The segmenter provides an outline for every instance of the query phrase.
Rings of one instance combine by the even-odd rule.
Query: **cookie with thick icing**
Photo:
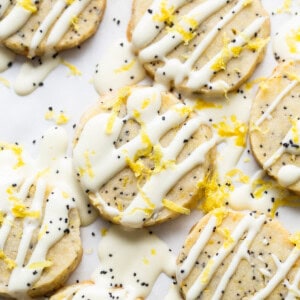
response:
[[[229,211],[218,209],[210,213],[200,220],[192,229],[178,257],[177,279],[184,299],[294,299],[300,296],[299,286],[300,266],[300,252],[299,233],[291,237],[277,220],[270,219],[263,215],[257,215],[253,213],[245,213]]]
[[[91,108],[82,118],[75,140],[73,153],[74,165],[78,177],[84,190],[88,193],[93,205],[99,209],[101,215],[115,223],[130,227],[140,227],[152,225],[166,221],[181,214],[189,214],[191,208],[195,206],[201,194],[200,183],[212,167],[212,160],[217,139],[212,133],[211,129],[201,117],[194,113],[190,107],[182,103],[170,93],[163,92],[155,87],[126,87],[115,93],[102,98],[102,102]]]
[[[54,53],[78,46],[95,33],[102,18],[105,8],[106,0],[55,0],[41,1],[19,0],[17,1],[2,1],[0,9],[0,39],[4,45],[19,54],[25,55],[29,57],[37,56],[41,56],[48,52]]]
[[[181,0],[157,0],[151,1],[133,0],[132,16],[128,30],[129,37],[148,73],[158,81],[192,92],[198,92],[210,95],[218,95],[235,90],[251,75],[263,57],[270,32],[268,15],[262,6],[260,0],[241,0],[237,1],[218,0],[214,1],[196,0],[191,1]]]
[[[300,142],[300,112],[299,108],[300,90],[299,80],[300,70],[300,64],[296,62],[287,62],[277,66],[271,77],[265,81],[259,90],[254,100],[251,112],[250,123],[250,138],[252,151],[257,161],[268,174],[274,178],[283,186],[299,194],[300,192],[300,158],[299,154]]]
[[[42,296],[58,288],[64,283],[80,261],[82,253],[80,235],[80,219],[75,200],[71,194],[68,186],[61,180],[57,183],[58,175],[62,171],[65,160],[61,161],[60,152],[65,147],[60,147],[59,140],[53,138],[59,130],[55,128],[44,136],[45,143],[38,160],[33,162],[24,152],[22,146],[1,143],[0,154],[0,195],[1,199],[0,214],[0,297],[9,298],[23,299],[29,296],[33,297]]]

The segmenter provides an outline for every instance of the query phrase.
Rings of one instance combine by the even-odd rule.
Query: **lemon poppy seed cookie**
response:
[[[178,101],[172,94],[163,92],[154,87],[131,88],[127,87],[122,89],[117,93],[109,95],[103,99],[104,104],[99,103],[83,116],[75,141],[73,153],[75,170],[84,189],[88,193],[92,203],[97,207],[102,215],[113,222],[122,224],[129,227],[139,227],[153,225],[175,217],[181,213],[188,214],[190,209],[195,205],[200,193],[199,183],[210,169],[216,141],[209,126],[187,106]]]
[[[263,87],[258,92],[253,103],[250,120],[250,139],[253,154],[261,166],[282,185],[299,194],[300,192],[300,155],[299,157],[300,137],[300,112],[299,108],[300,90],[299,80],[300,68],[300,64],[296,62],[288,62],[279,65],[269,79],[265,81]]]
[[[217,0],[211,1],[207,0],[177,1],[156,0],[150,1],[134,0],[131,21],[128,29],[129,37],[147,71],[158,81],[192,92],[198,92],[213,95],[218,95],[235,90],[252,74],[256,66],[263,58],[265,46],[269,37],[269,19],[259,0],[241,0],[237,1]]]
[[[291,237],[278,221],[270,219],[263,215],[256,215],[252,213],[245,213],[229,211],[218,209],[203,217],[198,224],[193,227],[178,257],[177,279],[184,299],[294,299],[299,297],[300,252],[299,233]]]
[[[59,129],[54,129],[45,134],[40,155],[37,160],[33,160],[28,157],[21,146],[1,143],[0,152],[0,235],[0,297],[9,298],[24,299],[29,296],[33,297],[42,296],[60,287],[64,283],[80,261],[82,253],[80,235],[80,219],[76,204],[65,178],[61,180],[59,173],[64,172],[63,168],[66,164],[66,160],[61,155],[65,147],[61,147]]]
[[[57,52],[78,46],[88,38],[95,33],[102,18],[105,7],[106,0],[52,0],[44,1],[18,0],[16,1],[3,1],[7,5],[2,5],[0,11],[0,39],[3,44],[15,52],[30,57],[37,56],[41,56],[48,52]]]

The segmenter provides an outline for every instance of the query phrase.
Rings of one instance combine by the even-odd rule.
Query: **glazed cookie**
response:
[[[263,87],[258,92],[255,98],[251,112],[250,125],[250,140],[253,153],[259,164],[273,177],[282,185],[299,194],[300,194],[300,158],[299,154],[300,140],[300,111],[299,107],[300,91],[299,79],[298,74],[300,74],[300,64],[296,62],[288,62],[279,65],[275,70],[272,76],[264,83]]]
[[[62,168],[60,157],[56,155],[53,145],[59,145],[57,141],[53,144],[48,144],[49,148],[44,146],[43,153],[47,153],[51,158],[41,155],[38,161],[31,161],[19,145],[1,144],[0,157],[0,172],[1,176],[0,189],[0,210],[0,297],[9,298],[24,299],[29,296],[34,297],[45,295],[61,286],[66,280],[81,260],[80,220],[78,212],[75,206],[75,199],[62,181],[58,182],[52,178],[55,173],[58,179]],[[49,142],[51,133],[44,136],[45,142]],[[41,162],[44,157],[47,161]]]
[[[130,227],[140,227],[152,225],[166,221],[175,217],[181,213],[188,214],[195,205],[201,194],[201,190],[198,185],[210,169],[216,141],[209,126],[205,124],[201,117],[192,112],[191,108],[183,104],[170,93],[161,92],[157,87],[141,87],[131,88],[127,87],[122,89],[118,93],[110,94],[83,116],[75,141],[73,155],[75,168],[81,184],[88,194],[93,205],[99,209],[101,215],[115,223]]]
[[[105,7],[106,0],[44,0],[40,1],[24,0],[18,0],[16,1],[0,1],[0,39],[3,44],[15,52],[30,57],[37,56],[41,56],[48,52],[57,52],[78,46],[88,38],[95,33],[102,18]]]
[[[300,297],[299,283],[300,247],[299,234],[290,237],[288,232],[284,229],[278,221],[270,219],[263,215],[256,215],[252,213],[245,213],[229,211],[218,209],[203,217],[198,224],[193,227],[178,257],[177,279],[184,299],[294,299]]]
[[[259,0],[216,0],[212,1],[206,0],[194,0],[190,1],[182,0],[158,0],[150,1],[134,0],[131,20],[128,30],[128,34],[148,73],[158,81],[192,92],[198,92],[213,95],[218,95],[235,90],[248,78],[249,78],[264,55],[264,50],[269,38],[269,19]]]

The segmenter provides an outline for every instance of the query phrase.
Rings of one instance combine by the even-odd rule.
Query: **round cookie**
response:
[[[101,21],[107,0],[56,0],[28,1],[10,1],[10,4],[4,9],[0,10],[0,39],[5,46],[17,53],[30,57],[37,56],[41,56],[49,52],[55,53],[78,46],[95,33]]]
[[[125,87],[117,93],[109,94],[83,116],[75,139],[73,154],[74,167],[83,188],[89,195],[92,204],[99,209],[101,215],[115,223],[130,227],[141,227],[157,224],[173,218],[181,214],[188,214],[196,204],[201,194],[199,183],[211,168],[217,139],[212,134],[211,128],[188,106],[184,105],[170,93],[161,92],[157,87]]]
[[[178,257],[177,279],[184,299],[294,299],[299,297],[300,252],[299,233],[291,237],[278,221],[270,219],[263,215],[257,215],[253,213],[243,213],[218,209],[213,211],[200,220],[192,229]]]
[[[19,299],[42,296],[62,286],[81,260],[82,250],[80,236],[80,218],[75,205],[75,200],[62,188],[55,185],[49,185],[46,177],[52,170],[48,168],[39,171],[33,168],[28,158],[24,155],[21,147],[17,145],[1,144],[0,159],[0,172],[1,176],[0,191],[1,202],[0,209],[0,297]]]
[[[253,154],[258,162],[267,173],[278,181],[281,185],[286,187],[292,191],[300,195],[300,158],[299,154],[300,140],[300,130],[300,111],[299,107],[300,89],[299,81],[300,67],[299,63],[290,61],[277,66],[270,78],[266,80],[263,86],[258,92],[254,100],[251,111],[250,124],[250,140]]]
[[[238,89],[239,86],[249,78],[264,55],[266,45],[269,39],[270,30],[269,19],[259,0],[241,0],[237,1],[217,0],[212,3],[208,0],[176,1],[157,0],[151,1],[133,0],[132,16],[128,30],[128,35],[147,71],[156,80],[190,92],[197,92],[214,96]]]

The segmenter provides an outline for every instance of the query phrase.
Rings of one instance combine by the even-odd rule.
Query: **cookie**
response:
[[[299,84],[300,64],[292,61],[278,65],[274,71],[272,76],[266,81],[255,97],[251,111],[250,122],[250,139],[252,151],[257,161],[268,174],[274,178],[283,186],[300,195],[300,158],[299,154],[300,142],[299,129],[300,131],[300,112],[298,102],[300,98],[300,86]]]
[[[177,279],[184,299],[294,299],[299,297],[300,252],[299,233],[291,237],[277,220],[270,219],[263,215],[257,215],[253,213],[247,213],[228,211],[224,209],[218,209],[210,213],[200,220],[192,229],[178,257]]]
[[[50,51],[55,53],[64,50],[78,46],[95,33],[102,18],[105,8],[106,0],[55,0],[41,1],[20,0],[16,1],[6,1],[7,5],[0,6],[0,39],[5,46],[17,53],[30,57],[37,56],[41,56]]]
[[[209,95],[220,95],[237,89],[254,71],[258,63],[262,60],[269,37],[270,31],[269,18],[259,0],[241,0],[237,1],[217,0],[212,3],[208,0],[176,1],[157,0],[151,1],[133,0],[132,16],[128,30],[129,37],[148,73],[158,81],[189,92],[197,92]]]
[[[212,166],[212,160],[217,139],[212,134],[211,128],[188,106],[184,105],[170,93],[161,92],[157,87],[127,87],[122,89],[117,93],[109,94],[87,112],[82,119],[75,140],[73,155],[74,166],[83,189],[88,193],[92,204],[99,209],[101,215],[115,223],[130,227],[141,227],[157,224],[173,218],[181,214],[189,214],[191,208],[195,206],[201,194],[201,190],[198,185],[203,179]]]
[[[82,253],[80,235],[80,219],[75,200],[60,178],[58,183],[53,176],[61,171],[62,165],[59,166],[61,146],[56,139],[55,148],[51,143],[51,131],[44,138],[49,147],[45,145],[41,155],[37,161],[32,161],[26,154],[21,146],[1,143],[0,154],[0,172],[1,176],[0,189],[1,200],[0,211],[0,297],[9,298],[23,299],[29,296],[34,297],[45,295],[58,288],[64,283],[80,261]],[[48,154],[51,158],[44,154]]]

